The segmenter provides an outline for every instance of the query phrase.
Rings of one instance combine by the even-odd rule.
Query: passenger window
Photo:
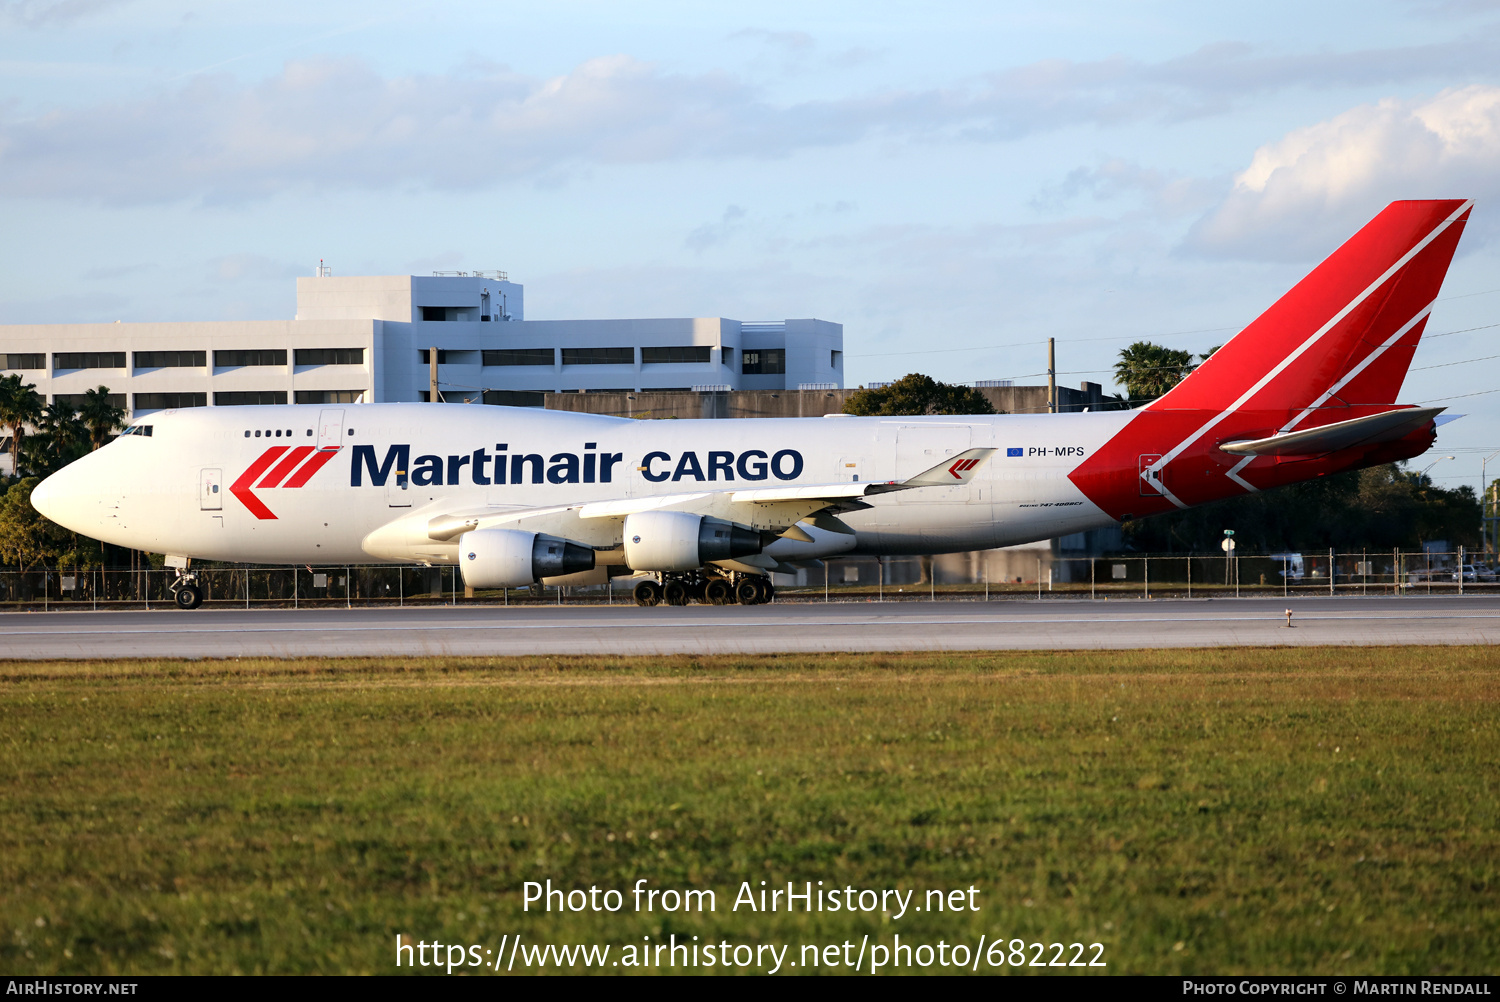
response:
[[[248,438],[251,437],[251,433],[248,429],[244,433],[244,437]]]
[[[260,430],[256,430],[255,433],[255,437],[261,437],[261,433]]]

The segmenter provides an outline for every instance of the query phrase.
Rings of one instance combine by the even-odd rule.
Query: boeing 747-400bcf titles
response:
[[[640,603],[761,603],[771,594],[766,572],[790,562],[850,554],[928,554],[988,548],[1039,540],[1421,454],[1433,444],[1438,409],[1396,404],[1396,398],[1471,209],[1468,200],[1394,202],[1170,392],[1138,410],[1035,415],[652,421],[505,407],[419,404],[207,408],[158,412],[138,419],[118,439],[44,480],[30,497],[37,510],[71,530],[118,545],[165,554],[179,573],[174,595],[184,609],[203,600],[190,560],[304,563],[379,562],[458,565],[468,586],[484,589],[546,583],[603,583],[611,575],[644,574],[634,593]]]

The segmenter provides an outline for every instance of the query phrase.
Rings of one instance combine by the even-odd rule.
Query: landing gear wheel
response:
[[[722,578],[716,578],[708,582],[705,588],[705,598],[710,604],[718,606],[732,604],[736,601],[733,587],[730,582]]]
[[[735,595],[741,605],[756,605],[764,601],[762,587],[762,579],[756,576],[746,578],[740,581],[735,589]]]
[[[638,605],[644,607],[654,607],[661,602],[663,595],[663,589],[657,582],[650,580],[644,580],[637,584],[634,589],[635,600]]]
[[[178,608],[185,610],[197,609],[203,603],[203,594],[201,589],[198,585],[189,583],[180,585],[174,594],[174,599]]]
[[[773,600],[775,592],[774,586],[769,578],[759,578],[761,596],[760,600],[762,604],[769,603]]]
[[[690,597],[688,585],[679,580],[670,580],[664,585],[663,596],[668,605],[681,606],[687,605]]]

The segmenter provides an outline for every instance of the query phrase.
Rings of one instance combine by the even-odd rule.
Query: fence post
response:
[[[1398,596],[1401,594],[1400,573],[1400,553],[1399,548],[1393,548],[1393,593]]]
[[[1040,558],[1037,558],[1037,599],[1040,601],[1042,597],[1041,588],[1041,562]]]
[[[1097,557],[1090,557],[1091,573],[1090,588],[1091,601],[1096,600],[1096,577]]]
[[[829,603],[829,567],[826,559],[822,561],[824,565],[825,591],[825,604]]]
[[[1335,597],[1335,572],[1336,556],[1334,548],[1330,546],[1329,551],[1329,591],[1330,597]]]
[[[1464,591],[1464,577],[1465,547],[1461,544],[1458,549],[1458,581],[1459,585],[1458,590],[1459,595],[1463,597]]]
[[[1143,582],[1144,598],[1149,600],[1149,556],[1143,556]]]
[[[1191,587],[1192,583],[1191,578],[1191,562],[1192,558],[1190,552],[1185,558],[1187,565],[1187,595],[1188,599],[1191,599]]]

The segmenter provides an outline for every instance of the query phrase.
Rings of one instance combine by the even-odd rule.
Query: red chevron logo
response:
[[[230,492],[253,514],[260,520],[274,520],[278,517],[252,491],[252,487],[257,490],[281,487],[289,489],[300,488],[338,452],[338,448],[315,450],[313,446],[272,446],[260,455],[230,487]]]
[[[962,474],[976,467],[979,463],[979,459],[961,459],[956,461],[953,465],[949,467],[949,471],[956,479],[963,480]]]

